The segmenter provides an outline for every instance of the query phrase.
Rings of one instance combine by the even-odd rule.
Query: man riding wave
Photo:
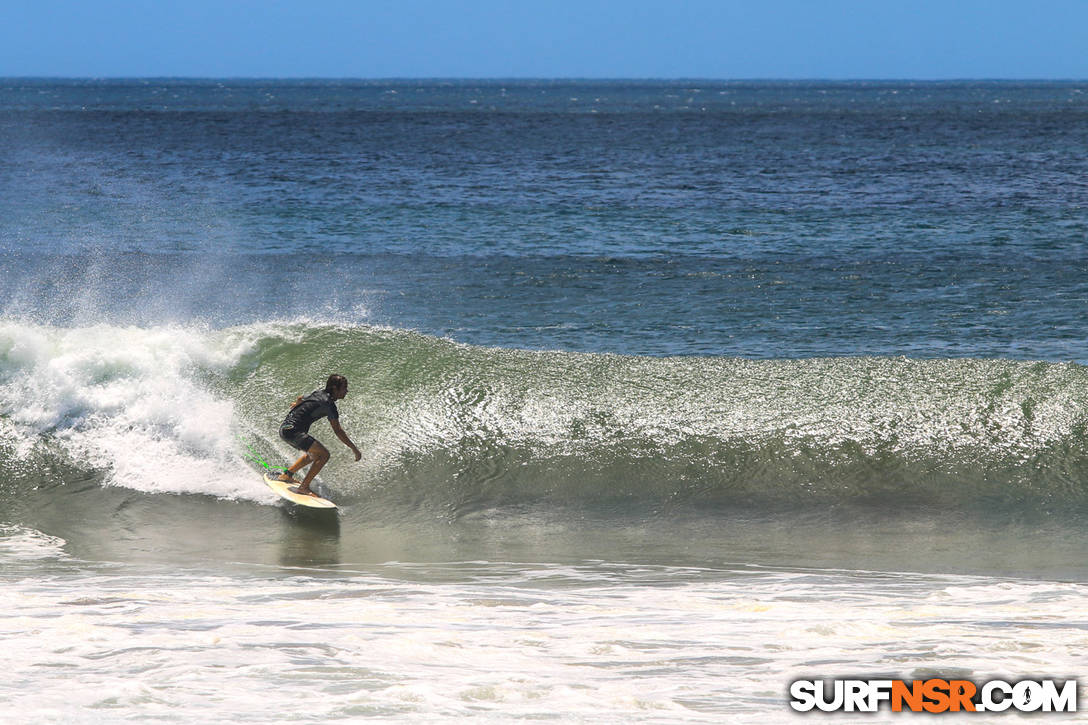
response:
[[[280,437],[293,447],[305,453],[277,478],[285,482],[295,482],[293,474],[306,466],[310,467],[301,483],[289,489],[293,493],[304,495],[315,495],[310,488],[312,480],[329,459],[330,454],[327,448],[309,434],[309,429],[314,422],[327,416],[332,430],[341,441],[353,451],[356,461],[360,461],[361,453],[339,424],[339,413],[334,401],[344,399],[348,391],[348,381],[343,375],[334,374],[329,376],[324,390],[316,390],[308,395],[298,397],[280,426]]]

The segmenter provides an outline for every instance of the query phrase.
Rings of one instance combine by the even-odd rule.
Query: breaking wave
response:
[[[365,454],[362,463],[353,464],[323,422],[313,429],[334,453],[322,478],[343,500],[362,502],[379,498],[411,506],[435,505],[457,510],[516,503],[631,503],[639,505],[811,506],[855,502],[890,507],[915,505],[966,509],[1021,507],[1054,511],[1088,509],[1086,423],[1088,376],[1081,365],[996,360],[873,358],[762,360],[705,357],[659,358],[473,347],[408,331],[297,320],[258,323],[220,329],[196,326],[59,326],[0,319],[0,494],[26,484],[57,487],[92,476],[106,484],[152,493],[188,493],[268,501],[247,453],[281,465],[293,452],[275,436],[278,424],[294,396],[320,386],[331,371],[349,376],[352,394],[341,403],[342,423]]]

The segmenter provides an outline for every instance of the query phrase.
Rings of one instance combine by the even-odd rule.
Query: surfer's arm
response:
[[[342,428],[337,419],[331,419],[329,422],[333,431],[340,440],[348,447],[352,450],[355,455],[355,460],[358,461],[361,457],[361,453]]]

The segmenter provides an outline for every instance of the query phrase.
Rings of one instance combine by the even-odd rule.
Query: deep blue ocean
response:
[[[326,719],[558,718],[563,720],[755,722],[788,718],[786,683],[797,675],[1083,676],[1088,495],[1088,82],[322,81],[0,79],[0,612],[1,713],[26,721],[207,719],[226,722],[291,720],[298,682],[320,694],[309,714]],[[334,452],[320,489],[342,507],[336,517],[316,520],[279,502],[260,482],[261,462],[283,466],[293,453],[275,434],[288,405],[336,371],[352,381],[340,420],[364,454],[356,464],[322,422],[313,431]]]
[[[0,249],[17,274],[4,274],[6,309],[60,321],[88,314],[119,322],[203,319],[220,325],[278,316],[330,314],[490,346],[649,355],[716,355],[750,358],[880,355],[1088,361],[1083,321],[1088,229],[1088,101],[1081,83],[952,83],[308,82],[10,82],[0,83]],[[42,304],[36,289],[42,282],[82,288],[79,298]]]

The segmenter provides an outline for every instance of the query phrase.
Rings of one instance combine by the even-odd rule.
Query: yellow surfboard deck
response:
[[[313,508],[336,509],[336,505],[332,502],[315,494],[303,495],[291,492],[289,488],[296,487],[298,483],[289,483],[277,480],[276,474],[266,472],[263,477],[265,482],[273,491],[286,500],[304,506]]]

